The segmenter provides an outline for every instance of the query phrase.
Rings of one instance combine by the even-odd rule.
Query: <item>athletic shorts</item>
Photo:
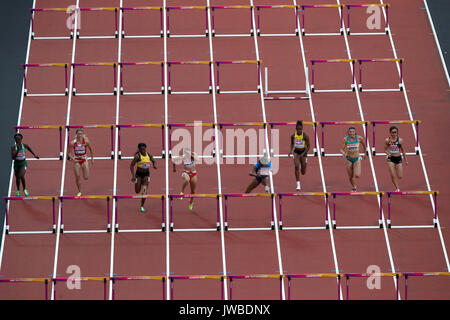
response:
[[[197,174],[197,172],[195,171],[191,172],[187,171],[183,171],[183,173],[185,173],[189,176],[189,180],[190,179],[194,178]]]
[[[402,157],[400,156],[388,156],[387,161],[390,162],[394,163],[395,164],[401,164],[402,162]]]
[[[259,183],[260,183],[269,176],[257,176],[255,177],[258,182]]]
[[[348,156],[346,156],[346,159],[352,163],[352,164],[355,163],[360,160],[360,157],[359,156],[354,158],[352,158]]]
[[[304,151],[306,149],[294,149],[294,153],[295,153],[299,155],[301,155]]]
[[[150,177],[150,172],[148,171],[136,171],[136,177],[138,177],[142,179],[146,177]]]
[[[21,167],[25,166],[25,170],[27,166],[27,160],[20,161],[16,161],[15,159],[14,164],[14,170],[15,172],[19,171]]]

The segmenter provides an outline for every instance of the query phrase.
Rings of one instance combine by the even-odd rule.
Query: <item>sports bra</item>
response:
[[[357,135],[355,135],[355,139],[354,141],[350,141],[350,137],[348,135],[346,139],[347,143],[347,150],[349,151],[358,152],[359,150],[359,141]]]
[[[137,161],[137,166],[142,169],[149,169],[150,167],[150,162],[151,162],[149,154],[147,152],[145,156],[143,155],[139,152],[139,158]]]
[[[305,143],[303,131],[301,135],[298,135],[296,131],[294,134],[294,145],[296,149],[304,149],[305,147]]]
[[[400,144],[398,136],[396,140],[397,141],[392,141],[389,136],[388,140],[389,152],[392,154],[396,154],[400,153],[401,144]]]
[[[74,140],[74,151],[75,157],[80,158],[84,158],[86,155],[86,143],[84,138],[83,138],[81,143],[77,142],[77,139]]]

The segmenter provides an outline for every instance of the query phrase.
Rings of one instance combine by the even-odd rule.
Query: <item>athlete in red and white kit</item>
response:
[[[94,161],[93,151],[88,138],[84,133],[84,131],[81,127],[76,130],[76,137],[71,142],[69,146],[68,155],[68,160],[74,160],[74,172],[78,191],[77,196],[82,196],[81,185],[81,170],[83,173],[83,178],[88,181],[89,175],[89,167],[87,159],[87,149],[89,149],[90,155],[90,161],[92,165]]]

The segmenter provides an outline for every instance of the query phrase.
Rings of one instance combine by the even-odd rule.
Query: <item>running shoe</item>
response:
[[[267,185],[265,188],[266,193],[270,193],[270,189]]]
[[[83,193],[79,192],[77,194],[78,197],[82,196],[82,194]]]
[[[189,210],[193,210],[193,206],[194,204],[195,203],[191,202],[189,204]]]
[[[301,185],[300,181],[297,181],[297,185],[296,190],[300,190],[301,189]]]
[[[352,192],[356,192],[357,190],[356,186],[355,188],[354,186],[352,189]]]
[[[19,189],[16,193],[16,196],[19,197],[20,197],[20,191]]]
[[[27,198],[29,195],[29,194],[27,190],[26,189],[22,190],[24,191],[24,194]]]
[[[182,192],[180,192],[180,196],[182,196],[178,199],[183,199],[183,197],[184,193]]]
[[[147,212],[146,211],[145,208],[141,206],[140,208],[140,212],[143,213]]]
[[[395,192],[400,192],[400,189],[396,189]]]

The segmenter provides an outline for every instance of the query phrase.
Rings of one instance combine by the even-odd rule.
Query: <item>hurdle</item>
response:
[[[405,281],[404,292],[405,300],[408,300],[408,279],[411,277],[425,277],[434,276],[439,277],[450,276],[450,272],[405,272],[403,274]]]
[[[224,199],[224,204],[225,208],[224,213],[224,230],[226,231],[231,230],[229,231],[238,230],[275,230],[274,217],[275,202],[274,199],[277,194],[261,193],[227,193],[221,195]],[[259,228],[261,227],[251,228],[228,228],[228,198],[270,198],[272,203],[271,208],[271,224],[270,228],[265,227]]]
[[[70,7],[66,8],[33,8],[29,9],[31,16],[31,39],[36,40],[48,40],[69,39],[73,39],[74,33],[73,27],[71,26],[70,30],[70,34],[67,36],[36,36],[34,23],[35,25],[35,14],[38,12],[62,12],[67,14],[71,14],[75,13],[76,20],[77,19],[79,19],[79,15],[80,13],[78,7],[77,9]]]
[[[63,63],[43,63],[39,64],[22,64],[22,66],[24,70],[24,88],[23,95],[26,96],[42,97],[59,96],[67,96],[69,91],[68,86],[68,65]],[[38,68],[40,67],[64,67],[65,83],[65,88],[64,93],[30,93],[28,92],[27,83],[27,68]]]
[[[314,144],[312,150],[314,152],[306,154],[306,156],[310,157],[314,156],[315,158],[318,154],[317,139],[316,140],[317,134],[317,122],[305,121],[303,121],[303,126],[308,125],[310,125],[314,127],[314,136],[309,139],[311,144],[311,138],[314,140]],[[275,126],[296,126],[296,122],[271,122],[267,123],[269,124],[271,131],[271,144],[269,145],[273,146],[274,144],[273,139],[273,135],[272,130],[273,130]],[[275,154],[273,148],[271,148],[270,151],[270,156],[273,157],[288,157],[288,155],[286,154]]]
[[[57,278],[52,278],[51,280],[53,284],[53,296],[55,301],[57,296],[56,293],[57,284],[58,282],[63,283],[65,283],[68,288],[69,283],[74,286],[75,286],[77,282],[81,283],[82,282],[102,282],[103,284],[103,299],[107,301],[107,284],[110,280],[110,278],[108,277],[63,277],[55,277]]]
[[[398,300],[400,299],[399,292],[399,278],[401,275],[401,273],[345,273],[344,276],[346,280],[346,300],[350,300],[349,291],[350,283],[350,279],[353,278],[372,278],[377,277],[375,278],[388,277],[395,277],[396,288],[395,299]]]
[[[253,16],[253,6],[243,5],[227,5],[223,6],[212,6],[210,7],[211,13],[212,35],[214,37],[235,37],[252,36],[254,35]],[[250,33],[228,34],[217,34],[215,30],[215,12],[216,10],[220,10],[222,9],[243,9],[250,10]]]
[[[52,130],[55,129],[59,130],[59,157],[57,158],[40,158],[40,160],[62,160],[63,158],[62,136],[62,132],[63,126],[53,125],[34,125],[30,126],[15,126],[13,127],[16,132],[18,132],[21,130],[32,130],[36,129],[39,130],[44,129],[48,129]],[[26,159],[29,160],[33,160],[34,162],[34,159]]]
[[[331,192],[333,200],[333,215],[332,219],[333,229],[366,229],[383,228],[383,212],[382,197],[384,192],[375,191],[371,192],[372,191],[364,192],[358,192]],[[358,196],[367,196],[369,195],[376,195],[379,199],[379,218],[377,226],[356,226],[358,227],[350,226],[343,226],[337,227],[336,222],[336,196],[352,196],[350,197]]]
[[[240,93],[260,93],[261,91],[261,85],[260,81],[261,77],[261,62],[263,61],[253,60],[229,60],[227,61],[217,61],[215,62],[217,67],[216,70],[216,76],[217,82],[216,89],[216,93],[219,94],[223,93],[224,94],[229,93],[233,94]],[[257,66],[257,90],[252,90],[224,91],[220,89],[219,76],[219,69],[220,65],[231,65],[234,64],[256,64]]]
[[[165,286],[166,281],[166,277],[164,276],[114,276],[110,278],[112,285],[112,300],[115,300],[116,292],[115,284],[119,281],[143,281],[141,280],[150,281],[161,281],[162,283],[162,300],[166,300],[166,284]]]
[[[311,62],[311,92],[323,92],[327,93],[334,92],[352,92],[356,90],[355,81],[355,67],[356,60],[354,59],[312,59]],[[352,63],[352,81],[350,87],[350,89],[320,89],[318,91],[315,87],[315,70],[314,66],[319,63]]]
[[[166,31],[167,37],[177,38],[175,37],[181,38],[181,37],[185,38],[204,37],[208,37],[209,35],[208,28],[209,30],[208,13],[208,7],[206,6],[166,6],[166,26],[167,30]],[[170,25],[169,12],[172,10],[204,10],[205,12],[205,34],[196,34],[192,35],[180,34],[176,34],[170,33]]]
[[[94,124],[90,125],[66,125],[65,127],[67,131],[67,147],[68,145],[69,147],[71,138],[69,133],[70,129],[93,129],[97,128],[100,129],[105,128],[110,128],[110,132],[111,152],[109,156],[94,157],[95,160],[97,160],[114,159],[114,131],[115,125],[111,124]]]
[[[170,231],[194,231],[192,230],[199,231],[220,231],[220,204],[219,200],[221,196],[220,194],[182,194],[184,195],[178,194],[169,194],[170,206],[169,212],[170,216],[170,220],[169,223]],[[173,206],[173,200],[176,199],[209,199],[216,199],[217,205],[217,209],[216,211],[217,215],[216,224],[216,228],[189,229],[174,229]]]
[[[111,231],[110,201],[112,198],[112,196],[106,195],[86,195],[84,196],[60,196],[58,197],[60,204],[60,233],[102,233]],[[63,200],[106,200],[107,207],[106,211],[107,221],[107,225],[106,229],[100,230],[64,230],[63,213]]]
[[[212,61],[169,61],[167,62],[168,72],[168,93],[171,94],[211,94],[212,92]],[[172,65],[208,65],[209,67],[209,84],[208,91],[174,91],[172,90],[171,81],[171,69]]]
[[[279,292],[280,296],[280,300],[282,300],[282,296],[283,291],[282,286],[283,279],[283,275],[279,274],[278,275],[264,274],[255,274],[253,275],[230,275],[226,277],[229,279],[229,284],[230,300],[232,300],[233,282],[234,281],[239,279],[240,280],[263,280],[272,279],[279,280],[280,286],[279,285],[280,290]]]
[[[419,126],[422,122],[419,120],[394,120],[380,121],[376,120],[374,121],[370,121],[372,125],[373,132],[373,138],[372,155],[376,156],[379,155],[386,155],[386,153],[385,152],[379,153],[376,152],[375,142],[376,132],[375,134],[376,129],[376,125],[382,124],[384,125],[405,124],[410,124],[415,125],[416,130],[417,134],[415,144],[415,148],[414,152],[404,152],[408,155],[419,155]]]
[[[20,283],[43,283],[44,285],[44,298],[45,300],[49,300],[48,294],[49,292],[48,286],[49,282],[49,278],[0,278],[0,283],[15,283],[13,284]]]
[[[120,94],[123,95],[145,95],[164,94],[164,62],[162,61],[147,61],[145,62],[119,62],[120,76]],[[124,87],[124,78],[123,74],[124,66],[142,66],[161,66],[161,89],[158,91],[150,91],[138,92],[134,91],[134,92],[129,91],[125,92]]]
[[[261,128],[257,136],[253,136],[254,140],[259,140],[260,142],[249,143],[250,148],[253,147],[253,150],[250,150],[250,153],[254,153],[247,155],[244,149],[239,149],[237,154],[224,154],[223,149],[223,136],[224,136],[222,131],[224,127],[262,127],[264,130],[267,126],[267,123],[261,122],[242,122],[240,123],[218,123],[217,125],[220,133],[219,140],[219,154],[220,158],[258,158],[262,156],[267,153],[267,152],[261,142],[265,140],[266,131],[263,130],[265,136],[261,137]],[[245,147],[245,140],[244,143],[238,143],[238,149],[240,145]],[[262,148],[262,154],[258,153],[258,145],[260,149],[260,152]],[[249,139],[253,138],[250,135]],[[234,153],[234,149],[232,152]],[[239,137],[236,138],[239,139]]]
[[[80,31],[79,24],[76,31],[76,35],[77,39],[105,39],[118,38],[119,31],[118,30],[118,8],[106,7],[94,7],[90,8],[80,8],[76,9],[79,10],[81,16],[81,12],[98,12],[107,11],[114,12],[115,26],[115,28],[114,35],[106,35],[84,36],[80,35]]]
[[[336,278],[337,280],[337,300],[341,299],[340,287],[341,283],[341,279],[344,275],[337,273],[309,273],[307,274],[286,274],[285,276],[288,280],[288,296],[287,300],[291,300],[291,283],[292,279],[313,279]]]
[[[56,216],[55,203],[57,198],[53,196],[40,196],[18,197],[11,196],[7,197],[3,197],[5,205],[5,234],[41,234],[56,233]],[[10,231],[9,217],[10,215],[9,202],[14,201],[35,201],[33,200],[42,201],[52,201],[52,231],[43,230],[45,231]]]
[[[305,90],[269,90],[268,67],[263,68],[265,71],[264,100],[308,100],[310,97],[309,78],[309,74],[308,67],[306,67],[306,73]],[[272,94],[304,94],[304,96],[268,96]]]
[[[121,141],[121,131],[125,128],[161,128],[162,132],[162,134],[161,155],[156,155],[152,157],[159,159],[158,158],[164,159],[165,157],[164,140],[165,142],[165,125],[163,124],[150,124],[146,123],[148,124],[119,124],[115,126],[118,128],[118,137],[117,135],[118,143],[118,158],[121,159],[132,159],[135,157],[133,156],[122,156]]]
[[[98,96],[117,95],[117,87],[116,83],[117,75],[117,63],[99,62],[97,63],[72,63],[73,72],[72,77],[73,88],[72,92],[73,96]],[[86,93],[88,92],[83,93],[77,92],[75,81],[75,67],[91,67],[94,66],[112,66],[113,68],[113,75],[114,73],[113,82],[113,92],[99,93]]]
[[[299,11],[300,9],[301,13],[301,32],[303,36],[325,36],[344,35],[343,18],[344,17],[343,13],[343,9],[344,5],[342,4],[319,4],[317,5],[300,5]],[[305,30],[305,9],[307,8],[311,9],[316,8],[336,8],[340,9],[339,26],[340,26],[339,31],[340,32],[322,33],[307,33]]]
[[[319,123],[321,127],[321,155],[325,157],[326,156],[335,156],[340,157],[344,156],[340,153],[334,154],[325,152],[325,125],[362,125],[364,126],[364,132],[366,148],[367,149],[368,143],[368,135],[367,133],[368,121],[321,121]],[[367,152],[359,154],[362,156],[365,154],[368,155],[368,150],[365,151]]]
[[[294,193],[277,193],[279,200],[279,230],[307,230],[324,229],[329,229],[329,205],[328,207],[329,199],[329,193],[325,192],[298,192]],[[284,227],[282,220],[282,199],[285,197],[308,197],[311,196],[319,196],[325,198],[325,227]]]
[[[122,12],[121,20],[122,22],[122,30],[121,34],[122,38],[157,38],[161,37],[161,39],[164,35],[163,18],[163,8],[161,7],[155,7],[147,6],[145,7],[121,7],[120,9]],[[147,10],[152,11],[159,10],[160,14],[160,34],[158,35],[126,35],[125,28],[125,12],[130,11],[149,11]]]
[[[387,220],[388,228],[403,228],[406,226],[392,226],[391,221],[391,199],[393,195],[400,195],[404,196],[417,195],[428,195],[433,197],[434,211],[433,221],[433,225],[417,226],[407,226],[410,228],[414,227],[415,228],[437,228],[437,196],[440,192],[436,190],[432,190],[430,191],[402,191],[386,192],[388,197],[388,216]]]
[[[299,35],[298,16],[299,18],[298,11],[299,6],[297,5],[256,5],[257,21],[257,35],[260,36],[278,36],[276,37],[283,36],[297,36]],[[295,9],[295,28],[294,33],[280,34],[265,34],[261,33],[260,28],[260,19],[262,9]]]
[[[169,148],[168,152],[169,154],[169,158],[173,158],[172,155],[172,128],[178,128],[199,127],[210,127],[215,128],[216,124],[212,123],[204,123],[200,121],[192,123],[169,123],[167,124],[168,130],[168,142]],[[207,155],[199,155],[198,154],[199,158],[204,158],[215,157],[216,152],[213,146],[213,150],[211,152],[211,156]],[[215,141],[215,137],[213,134],[212,139],[213,137],[213,142]],[[195,147],[193,151],[195,152]]]
[[[346,4],[347,10],[347,30],[346,28],[347,35],[388,35],[389,33],[389,9],[390,5],[388,4],[383,4],[377,3],[379,4]],[[368,8],[365,10],[368,10],[372,8],[376,8],[380,11],[380,8],[385,8],[386,12],[386,17],[384,29],[386,31],[382,32],[351,32],[350,29],[350,16],[351,8]]]
[[[399,58],[395,59],[387,58],[389,59],[358,59],[359,69],[359,83],[358,87],[360,92],[386,92],[399,91],[403,91],[403,66],[404,60],[403,58]],[[394,62],[399,63],[400,70],[399,81],[399,88],[393,88],[377,89],[371,88],[367,89],[363,88],[362,72],[362,68],[363,62],[365,63],[380,62]]]
[[[135,232],[133,233],[140,232],[148,232],[165,231],[166,224],[165,221],[165,195],[145,195],[139,194],[141,195],[117,195],[113,196],[115,203],[115,232]],[[159,229],[129,229],[119,230],[118,215],[118,205],[119,199],[161,199],[161,213],[162,211],[161,228]]]
[[[182,275],[178,276],[169,276],[170,286],[170,296],[171,300],[174,300],[174,284],[175,280],[220,280],[221,284],[221,300],[224,300],[224,276],[218,275]]]

